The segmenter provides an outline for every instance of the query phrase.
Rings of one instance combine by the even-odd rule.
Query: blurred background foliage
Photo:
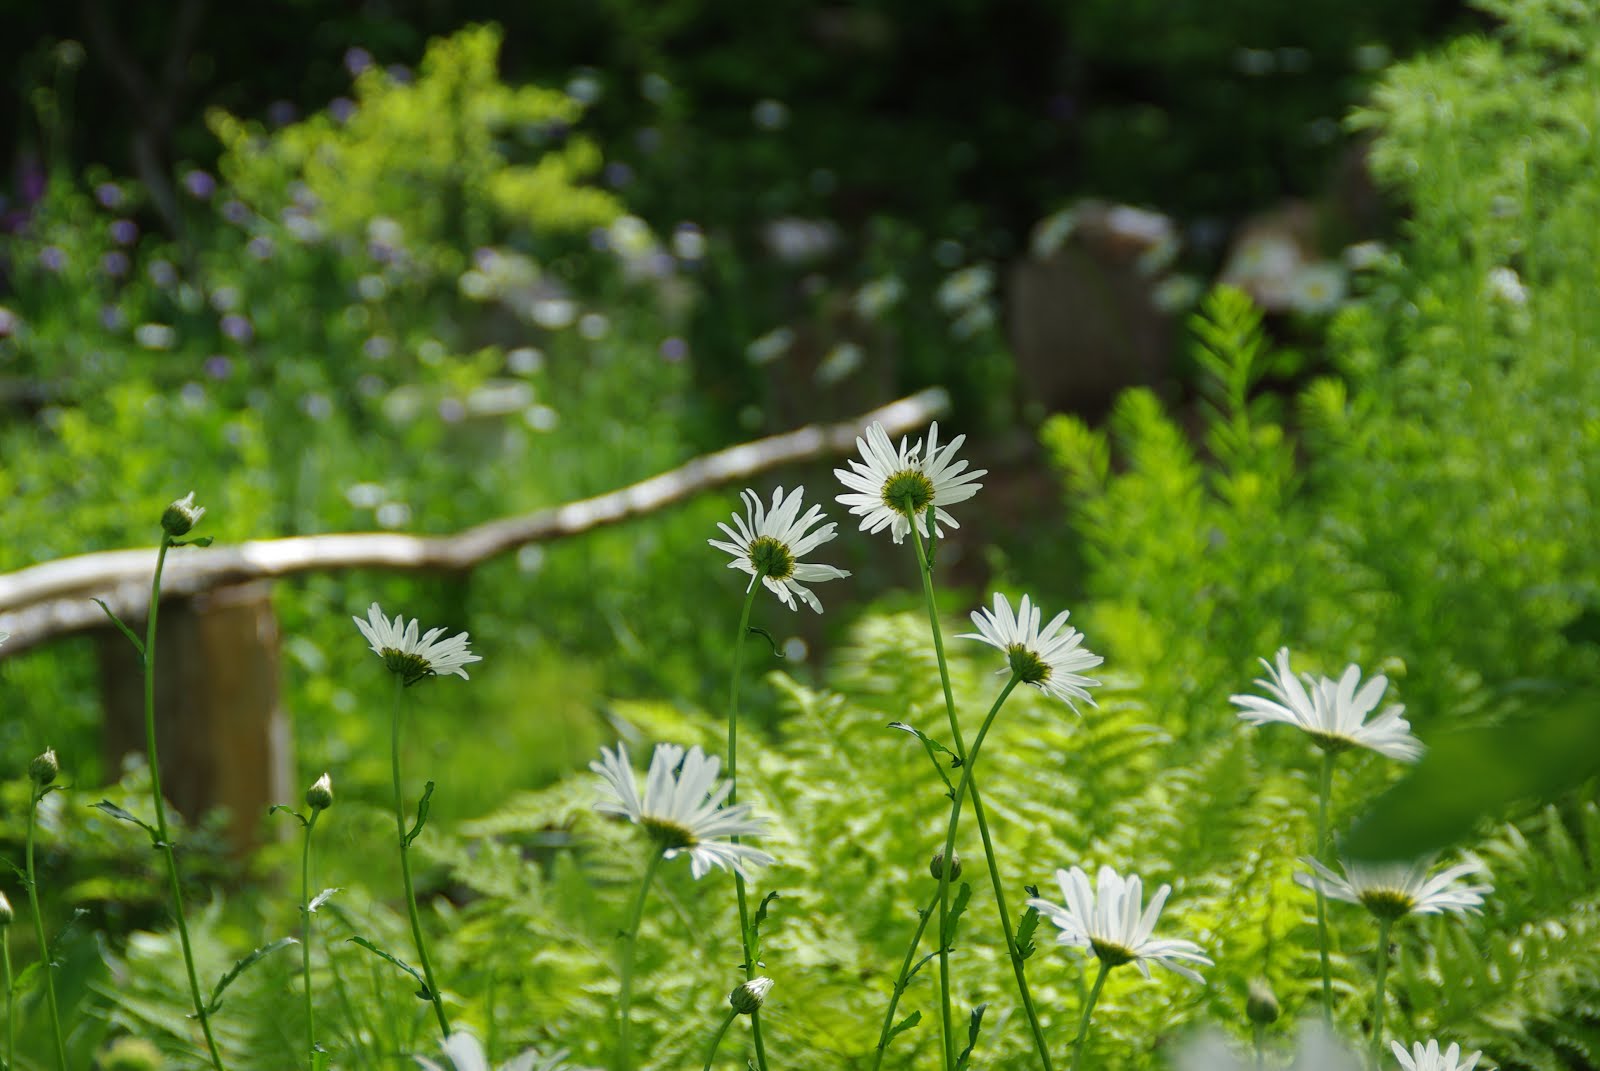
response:
[[[1593,532],[1600,325],[1599,7],[1592,0],[1478,4],[896,3],[845,5],[293,3],[235,12],[188,0],[156,19],[90,0],[80,6],[11,5],[0,339],[0,569],[150,540],[163,503],[195,487],[219,541],[366,528],[438,532],[615,488],[737,439],[857,412],[924,384],[947,385],[988,486],[942,557],[952,618],[1000,587],[1066,607],[1107,662],[1107,695],[1081,721],[1031,698],[1006,714],[986,755],[1014,885],[1045,883],[1055,865],[1110,863],[1175,885],[1171,921],[1218,959],[1207,988],[1117,980],[1104,997],[1092,1055],[1130,1069],[1157,1068],[1189,1022],[1238,1031],[1248,979],[1269,978],[1292,1019],[1315,1009],[1308,898],[1290,880],[1308,834],[1314,767],[1295,738],[1240,730],[1227,701],[1280,643],[1306,668],[1383,670],[1434,750],[1365,830],[1376,851],[1452,841],[1479,855],[1497,886],[1484,919],[1402,930],[1394,1029],[1452,1036],[1519,1071],[1600,1064],[1600,949],[1593,735],[1600,558]],[[300,784],[331,768],[341,801],[323,828],[323,884],[348,887],[318,918],[330,933],[404,944],[382,808],[388,792],[380,675],[347,620],[371,601],[472,630],[483,672],[422,691],[407,766],[438,782],[425,882],[453,999],[500,1055],[534,1042],[607,1063],[615,932],[638,869],[633,839],[593,815],[585,762],[617,735],[713,745],[738,585],[703,542],[734,501],[716,493],[623,528],[526,550],[463,577],[325,576],[276,586]],[[855,574],[819,620],[761,607],[788,657],[750,700],[764,737],[751,794],[781,822],[771,943],[773,1043],[797,1066],[864,1067],[917,902],[941,807],[919,749],[886,722],[938,726],[932,671],[905,556],[849,536],[829,546]],[[41,864],[58,912],[63,991],[80,1060],[123,1033],[192,1054],[149,853],[86,804],[105,795],[134,810],[144,771],[105,767],[95,647],[80,637],[0,661],[0,768],[55,745],[74,789],[50,797]],[[641,1031],[657,1068],[698,1055],[729,981],[728,905],[674,872],[642,942]],[[209,974],[297,924],[285,891],[292,845],[230,859],[212,816],[185,835]],[[317,966],[345,1067],[384,1067],[429,1044],[425,1007],[360,951],[331,939]],[[230,993],[224,1040],[242,1067],[272,1067],[300,1030],[290,962],[270,959]],[[963,1003],[993,1002],[980,1046],[990,1067],[1030,1066],[981,888],[966,919]],[[1058,1051],[1071,1039],[1084,980],[1076,964],[1044,945],[1029,966]],[[1342,1028],[1360,1037],[1373,932],[1336,912]],[[1394,778],[1371,758],[1340,768],[1342,827]],[[13,782],[2,798],[0,851],[16,857],[25,798]],[[888,1064],[911,1067],[937,1043],[932,1019],[898,1039]],[[821,465],[782,476],[826,503],[833,479]],[[987,663],[959,671],[968,704],[988,702]],[[932,1007],[921,977],[904,1008]]]

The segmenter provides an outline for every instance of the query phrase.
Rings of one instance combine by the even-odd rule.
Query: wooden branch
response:
[[[169,553],[162,594],[180,598],[231,584],[303,573],[359,569],[418,571],[468,571],[486,560],[528,544],[558,539],[654,512],[706,490],[790,464],[850,453],[859,434],[876,420],[893,436],[916,430],[948,409],[948,395],[937,387],[900,400],[846,422],[825,426],[813,425],[701,456],[679,467],[610,493],[518,516],[494,520],[445,536],[417,536],[394,533],[349,533],[303,536],[205,548],[180,548]],[[106,625],[105,616],[91,598],[100,597],[124,620],[140,620],[147,614],[154,547],[94,553],[51,561],[0,576],[0,631],[13,634],[0,651],[0,659],[57,636]]]

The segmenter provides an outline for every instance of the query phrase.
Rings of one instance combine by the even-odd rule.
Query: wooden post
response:
[[[254,582],[214,589],[189,598],[163,600],[157,651],[156,721],[165,795],[190,824],[214,807],[226,808],[228,842],[240,857],[260,843],[263,816],[273,803],[294,803],[289,725],[280,704],[278,626],[272,609],[270,582]],[[123,636],[107,628],[99,636],[99,656],[105,712],[105,753],[110,771],[120,770],[126,755],[145,755],[143,680],[137,654]],[[130,620],[129,626],[142,636],[145,623]]]

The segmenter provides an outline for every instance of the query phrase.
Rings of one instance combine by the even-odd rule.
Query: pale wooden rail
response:
[[[391,533],[340,533],[254,541],[205,549],[181,548],[170,554],[163,581],[163,597],[184,598],[231,585],[304,573],[362,569],[417,571],[468,571],[488,559],[528,544],[562,538],[650,513],[713,487],[748,478],[780,466],[850,453],[859,434],[876,420],[893,436],[917,430],[949,408],[948,394],[935,387],[840,423],[810,426],[703,455],[676,468],[606,494],[518,516],[493,520],[449,535],[419,536]],[[13,634],[0,651],[1,659],[61,635],[105,626],[105,617],[92,598],[102,598],[126,621],[142,620],[147,612],[154,547],[93,553],[51,561],[0,576],[0,631]],[[832,496],[816,495],[825,504]]]

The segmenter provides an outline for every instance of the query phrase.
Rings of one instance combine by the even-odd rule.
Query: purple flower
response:
[[[627,186],[633,181],[634,175],[633,169],[625,163],[615,161],[605,165],[603,172],[606,183],[614,188],[621,188]]]
[[[100,322],[107,331],[119,331],[125,328],[127,324],[126,315],[118,305],[105,305],[100,311]]]
[[[236,199],[229,199],[222,205],[221,214],[226,221],[237,226],[243,226],[250,221],[251,215],[249,207],[241,201]]]
[[[246,317],[236,314],[230,314],[223,317],[220,322],[220,327],[223,334],[238,343],[248,343],[253,337],[253,328],[250,322]]]
[[[105,182],[98,185],[95,190],[95,198],[102,207],[113,210],[118,208],[124,203],[125,197],[123,190],[115,183]]]
[[[395,83],[404,85],[412,82],[413,74],[409,67],[395,63],[387,68],[388,77]]]
[[[118,249],[105,254],[101,260],[101,269],[104,274],[113,278],[120,278],[126,275],[130,269],[131,264],[128,255]]]
[[[59,272],[66,266],[66,254],[59,246],[50,245],[40,250],[38,257],[40,265],[48,271],[55,273]]]
[[[247,244],[247,250],[252,257],[259,261],[265,261],[271,258],[275,250],[274,242],[269,238],[264,236],[258,236],[251,239]]]
[[[340,124],[346,123],[353,117],[357,110],[356,102],[347,97],[339,96],[330,101],[327,109],[331,117]]]
[[[674,363],[684,360],[688,354],[688,346],[685,340],[679,337],[673,336],[662,341],[659,348],[660,355],[663,360]]]
[[[441,400],[438,406],[438,412],[441,419],[446,423],[458,423],[464,418],[466,410],[460,399],[448,397]]]
[[[123,245],[131,245],[138,240],[139,229],[136,223],[127,219],[116,219],[109,226],[110,237],[118,244]]]
[[[212,355],[205,360],[204,367],[206,374],[215,380],[223,380],[229,378],[233,369],[233,362],[229,357],[222,355]]]
[[[0,307],[0,338],[8,337],[15,333],[20,321],[16,314],[4,307]]]
[[[216,190],[216,180],[207,172],[192,168],[183,175],[182,182],[187,192],[196,199],[203,200],[209,199]]]
[[[357,46],[350,48],[345,52],[343,60],[344,66],[351,77],[358,76],[374,64],[373,56],[364,48]]]
[[[268,107],[267,114],[269,122],[275,126],[285,126],[295,121],[297,114],[295,107],[291,101],[281,99],[271,103]]]
[[[170,261],[159,259],[151,262],[146,270],[151,281],[159,287],[166,288],[176,284],[178,277],[177,269]]]

